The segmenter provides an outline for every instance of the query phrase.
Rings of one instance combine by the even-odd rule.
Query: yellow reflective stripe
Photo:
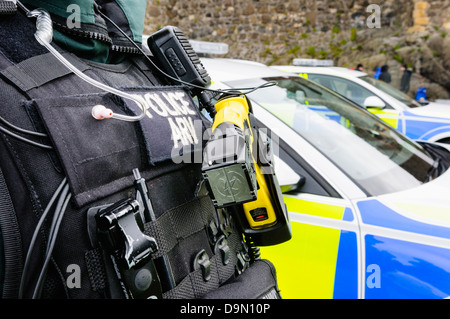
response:
[[[345,206],[339,206],[333,205],[314,202],[287,196],[282,197],[287,205],[288,211],[317,216],[329,218],[334,219],[342,220],[345,209]]]
[[[273,262],[276,269],[279,287],[283,298],[288,299],[313,298],[328,299],[333,297],[337,256],[339,246],[340,230],[292,222],[291,224],[293,235],[291,240],[282,244],[274,246],[261,247],[261,256]]]
[[[398,111],[387,111],[382,109],[374,108],[368,108],[369,111],[373,114],[377,116],[384,121],[396,129],[398,128]]]
[[[416,202],[412,203],[400,202],[394,202],[389,206],[395,206],[397,212],[403,212],[408,214],[410,218],[418,220],[422,220],[427,219],[429,223],[444,226],[444,224],[450,224],[450,209],[444,206],[429,204],[421,204]]]
[[[282,297],[287,299],[316,298],[327,299],[333,297],[336,266],[341,230],[295,222],[291,222],[293,236],[291,240],[280,245],[264,247],[261,248],[262,257],[271,260],[275,265]],[[289,212],[311,215],[333,219],[342,220],[344,213],[345,207],[308,201],[301,199],[285,196],[284,200]]]

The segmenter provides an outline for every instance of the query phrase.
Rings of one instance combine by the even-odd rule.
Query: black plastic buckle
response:
[[[215,245],[214,250],[216,255],[220,255],[222,260],[222,262],[225,266],[229,263],[230,259],[230,248],[228,244],[228,242],[225,236],[223,234],[218,240]]]
[[[219,227],[221,232],[227,237],[233,232],[233,223],[231,214],[230,214],[226,208],[222,208],[217,210],[217,214],[219,221]]]
[[[236,258],[237,256],[237,262],[235,268],[237,274],[239,275],[241,274],[249,267],[251,259],[250,260],[249,252],[247,244],[243,241],[241,242],[242,244],[243,250],[238,252]]]
[[[118,262],[126,269],[130,269],[145,259],[158,250],[157,244],[154,238],[148,236],[143,233],[143,224],[141,216],[139,212],[139,203],[135,200],[127,199],[111,206],[101,211],[96,216],[97,225],[99,232],[103,239],[102,241],[108,250],[117,252]]]
[[[203,249],[195,256],[194,261],[194,270],[202,269],[201,270],[204,281],[209,281],[211,278],[211,264],[210,259],[208,255],[204,249]]]
[[[143,224],[138,201],[131,199],[127,199],[102,209],[95,215],[97,231],[97,237],[105,250],[110,254],[114,266],[114,270],[121,284],[120,286],[126,298],[145,299],[158,299],[162,298],[161,282],[150,254],[155,253],[158,249],[157,244],[154,238],[148,236],[143,233]]]

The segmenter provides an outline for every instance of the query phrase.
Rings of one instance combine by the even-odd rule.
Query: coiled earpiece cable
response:
[[[32,11],[27,12],[27,17],[36,17],[36,26],[37,30],[35,34],[35,37],[39,43],[45,47],[49,52],[74,73],[83,80],[100,89],[133,101],[138,104],[141,110],[141,115],[133,116],[124,115],[112,112],[112,111],[101,106],[94,107],[92,114],[96,119],[113,118],[125,121],[138,121],[144,118],[146,114],[146,110],[148,107],[146,101],[141,96],[129,94],[125,92],[118,90],[103,83],[97,81],[91,78],[82,72],[73,65],[56,50],[51,44],[53,33],[52,21],[49,13],[43,9],[39,8]]]

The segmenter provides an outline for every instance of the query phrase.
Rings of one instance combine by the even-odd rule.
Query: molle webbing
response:
[[[201,269],[191,270],[183,280],[173,289],[164,294],[164,298],[199,298],[212,290],[217,288],[232,277],[235,271],[236,259],[235,255],[241,246],[241,242],[237,232],[222,234],[228,236],[226,237],[230,251],[229,259],[225,264],[221,255],[213,248],[220,236],[211,234],[209,229],[212,222],[214,222],[219,230],[219,222],[214,214],[214,209],[209,197],[205,196],[173,209],[164,214],[153,223],[146,224],[146,233],[157,240],[159,247],[159,251],[155,254],[154,259],[164,255],[169,256],[169,261],[172,252],[179,246],[183,246],[183,241],[187,241],[194,236],[202,232],[208,236],[209,243],[210,247],[203,247],[207,252],[210,259],[211,267],[211,278],[207,281],[204,280]],[[178,254],[181,249],[176,249]],[[187,265],[189,268],[193,265]],[[193,261],[186,261],[190,263]]]
[[[209,197],[205,196],[193,200],[163,213],[157,220],[145,224],[145,234],[154,238],[158,244],[158,250],[151,258],[155,260],[165,255],[172,265],[174,276],[177,281],[176,287],[164,293],[164,299],[181,298],[200,298],[209,292],[217,288],[232,277],[235,273],[236,255],[242,244],[237,232],[211,234],[210,229],[212,222],[220,229],[219,222],[216,217]],[[87,252],[86,259],[93,290],[106,289],[107,273],[101,264],[102,260],[100,249],[96,249]],[[211,278],[205,280],[201,269],[193,269],[191,254],[186,248],[181,250],[194,241],[199,242],[198,237],[203,245],[195,245],[195,249],[199,250],[204,248],[209,257]],[[225,236],[230,253],[225,260],[219,251],[214,248],[220,236]]]
[[[5,278],[2,289],[3,293],[0,297],[3,298],[14,298],[17,290],[18,290],[17,282],[15,279],[20,277],[22,271],[22,267],[17,267],[22,259],[21,242],[19,234],[15,232],[18,228],[16,214],[11,199],[2,171],[0,170],[0,244],[4,247],[0,254],[4,254],[0,258],[5,260],[0,265],[4,264],[4,269],[1,270],[0,279],[3,275]]]

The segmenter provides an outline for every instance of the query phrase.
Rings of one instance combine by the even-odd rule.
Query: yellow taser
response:
[[[258,164],[254,159],[252,147],[254,138],[250,123],[249,116],[250,108],[247,99],[244,95],[238,95],[236,96],[228,97],[217,102],[215,106],[217,114],[215,115],[214,122],[212,127],[213,131],[220,125],[225,122],[232,123],[241,129],[244,134],[248,131],[250,136],[250,144],[251,159],[253,162],[256,174],[257,188],[257,199],[243,204],[245,214],[250,227],[254,229],[258,229],[270,226],[277,222],[276,216],[271,201],[269,190],[267,184]]]
[[[250,102],[244,94],[230,94],[218,100],[215,106],[216,113],[212,127],[212,133],[204,151],[204,157],[202,171],[207,188],[215,206],[219,208],[229,206],[241,205],[240,213],[238,217],[246,235],[257,245],[273,245],[290,239],[292,235],[287,212],[273,167],[271,152],[261,156],[259,150],[270,149],[268,140],[259,135],[253,136],[258,132],[252,130],[252,111]],[[262,171],[262,165],[271,169]],[[256,161],[254,154],[259,155]]]

